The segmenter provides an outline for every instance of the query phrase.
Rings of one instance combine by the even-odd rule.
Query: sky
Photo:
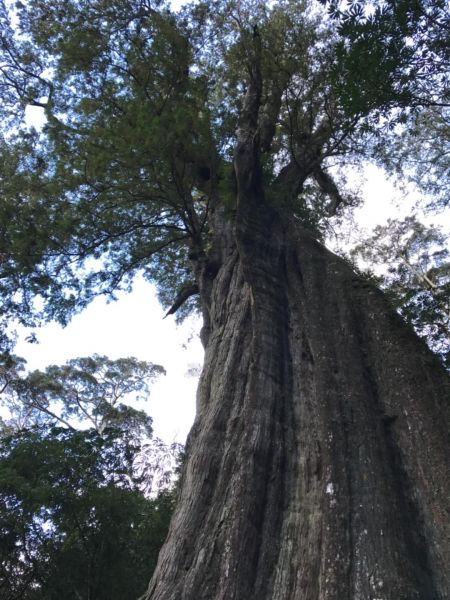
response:
[[[194,419],[195,411],[195,399],[198,376],[191,376],[190,371],[199,369],[203,360],[203,349],[198,335],[201,323],[199,318],[190,318],[178,327],[172,315],[164,319],[164,312],[157,300],[153,286],[138,276],[135,280],[132,293],[117,293],[118,301],[108,302],[103,298],[96,298],[87,309],[72,319],[66,329],[55,323],[48,324],[37,331],[38,344],[26,343],[27,330],[19,327],[20,340],[16,346],[15,353],[26,358],[29,370],[41,369],[50,364],[61,364],[72,358],[88,356],[95,354],[106,355],[112,359],[133,356],[139,359],[162,365],[167,373],[150,386],[150,397],[139,406],[144,409],[154,418],[154,434],[168,443],[175,441],[183,443]]]

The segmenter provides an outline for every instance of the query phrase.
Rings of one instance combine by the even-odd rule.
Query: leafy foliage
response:
[[[203,1],[173,14],[163,2],[70,0],[61,5],[50,0],[32,0],[15,7],[16,31],[11,25],[11,12],[2,4],[2,60],[0,64],[4,123],[15,125],[15,130],[3,133],[1,152],[0,289],[3,314],[29,324],[40,318],[56,318],[64,323],[98,294],[113,294],[120,286],[129,286],[138,269],[158,285],[160,297],[166,305],[217,256],[216,210],[224,205],[230,220],[235,217],[236,189],[233,155],[247,92],[257,67],[260,78],[258,132],[264,199],[300,220],[320,236],[330,215],[335,215],[354,200],[337,187],[329,168],[369,154],[401,173],[406,171],[428,191],[440,192],[443,204],[448,190],[440,180],[448,168],[448,9],[444,1],[348,2],[323,1],[333,19],[331,24],[307,2],[247,0],[238,4],[230,0]],[[45,124],[40,132],[26,127],[23,118],[28,106],[44,112]],[[193,298],[184,310],[193,309]]]
[[[133,600],[144,590],[156,562],[159,549],[165,537],[174,502],[174,492],[168,487],[151,500],[144,496],[133,479],[133,455],[125,452],[124,443],[117,431],[109,429],[101,436],[96,430],[77,431],[42,425],[11,436],[2,436],[0,459],[0,594],[6,600],[24,599],[45,600],[64,598],[78,600],[92,598],[108,600]]]
[[[446,107],[436,107],[432,106],[411,114],[406,125],[398,129],[395,136],[377,140],[374,145],[374,154],[383,166],[392,174],[402,180],[412,182],[417,189],[425,194],[425,203],[429,209],[436,211],[448,207],[450,202],[450,181],[449,177],[450,167],[450,110]]]
[[[339,25],[339,32],[342,38],[337,47],[337,89],[344,107],[350,113],[364,116],[363,127],[372,131],[374,138],[367,148],[369,155],[375,158],[392,173],[413,181],[420,190],[431,196],[431,204],[440,208],[449,204],[449,154],[450,138],[449,121],[450,99],[450,10],[445,0],[385,0],[376,3],[352,0],[344,6],[336,0],[321,0],[328,6],[329,12]]]
[[[352,150],[354,118],[347,118],[332,87],[333,35],[318,15],[308,10],[308,3],[283,0],[270,6],[258,0],[241,3],[222,1],[199,3],[173,15],[163,4],[133,0],[55,3],[49,0],[32,0],[16,7],[18,35],[9,24],[3,31],[0,84],[8,100],[4,105],[4,123],[14,121],[15,130],[4,135],[0,148],[4,166],[0,175],[0,191],[4,200],[0,247],[4,257],[0,266],[0,289],[5,311],[26,323],[53,318],[65,323],[76,310],[82,309],[96,294],[112,294],[120,287],[128,287],[138,269],[158,285],[160,296],[167,305],[181,287],[191,282],[199,260],[207,260],[214,231],[213,211],[221,203],[235,206],[232,155],[242,102],[249,80],[249,65],[254,59],[253,24],[260,40],[264,134],[261,144],[266,195],[281,205],[292,206],[307,225],[320,229],[327,217],[346,202],[326,172],[327,166]],[[23,119],[27,106],[44,111],[46,122],[41,131],[27,129]],[[11,17],[3,4],[4,23]],[[305,166],[295,175],[295,164]]]
[[[360,111],[366,114],[373,108],[429,106],[448,106],[450,101],[448,69],[450,61],[450,14],[447,1],[441,0],[383,0],[377,3],[355,0],[348,1],[345,7],[337,0],[321,0],[328,8],[332,17],[338,21],[342,40],[339,46],[339,60],[346,86],[341,89],[345,105],[354,112]]]
[[[24,313],[31,312],[30,297],[40,293],[44,299],[47,313],[62,320],[76,307],[82,307],[96,293],[113,292],[125,277],[143,268],[150,268],[153,278],[166,266],[168,245],[176,247],[189,236],[199,237],[204,208],[192,198],[193,177],[189,172],[198,155],[210,155],[209,133],[199,117],[204,84],[199,78],[189,78],[190,50],[170,17],[157,12],[149,5],[124,2],[109,6],[103,2],[67,3],[62,7],[46,2],[33,2],[18,9],[27,43],[17,41],[11,50],[8,44],[3,72],[11,95],[16,96],[17,106],[41,106],[48,120],[42,133],[21,134],[15,139],[10,139],[5,152],[9,171],[3,175],[4,193],[14,187],[15,196],[12,204],[18,227],[8,231],[7,247],[14,255],[14,267],[4,276],[5,284],[23,291],[17,302]],[[91,266],[83,273],[78,269],[89,257]],[[19,271],[27,278],[26,287],[18,278]],[[30,51],[34,57],[30,64],[24,64]],[[21,78],[26,78],[30,85],[24,90]],[[151,257],[163,250],[161,257],[152,262]]]

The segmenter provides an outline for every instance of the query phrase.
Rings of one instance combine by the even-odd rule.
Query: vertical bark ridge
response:
[[[188,445],[188,458],[178,507],[146,599],[163,600],[444,600],[450,597],[450,585],[447,567],[450,551],[444,528],[448,514],[448,380],[426,347],[394,316],[382,294],[357,277],[346,263],[328,251],[300,227],[263,210],[246,214],[248,226],[236,232],[236,245],[223,254],[224,260],[213,282],[210,297],[210,333],[198,395],[198,412]]]

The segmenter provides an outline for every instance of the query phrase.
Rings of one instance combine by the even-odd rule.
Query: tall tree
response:
[[[115,427],[124,431],[129,430],[137,437],[152,433],[151,418],[143,411],[137,410],[124,402],[128,402],[145,398],[149,394],[148,383],[165,372],[161,366],[138,360],[133,357],[112,360],[105,356],[93,355],[92,357],[71,359],[61,366],[53,365],[49,366],[43,371],[36,370],[25,375],[20,372],[24,370],[25,360],[5,352],[0,358],[0,400],[10,409],[17,429],[44,422],[57,422],[65,427],[74,429],[73,423],[93,428],[101,435],[106,428]]]
[[[4,142],[3,210],[15,219],[4,227],[2,293],[8,310],[28,322],[42,314],[64,320],[98,293],[111,293],[139,268],[159,286],[161,296],[174,311],[184,300],[198,298],[204,321],[205,364],[199,386],[197,416],[189,438],[179,502],[146,598],[154,600],[267,599],[421,598],[442,600],[450,595],[450,549],[444,526],[448,519],[448,377],[437,359],[393,311],[384,296],[320,243],[320,232],[327,217],[342,212],[349,201],[328,170],[359,149],[354,129],[361,113],[348,110],[336,92],[334,32],[308,2],[204,2],[174,16],[160,3],[134,0],[54,3],[48,0],[33,0],[18,9],[23,36],[5,32],[2,71],[8,116],[17,118],[23,105],[41,107],[47,119],[44,131],[13,134]]]

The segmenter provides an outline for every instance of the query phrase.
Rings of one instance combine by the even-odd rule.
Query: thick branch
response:
[[[244,98],[242,110],[240,115],[237,133],[237,141],[235,150],[234,163],[239,197],[247,196],[258,182],[258,177],[260,172],[258,128],[258,115],[260,107],[262,90],[261,59],[261,42],[259,33],[255,27],[253,38],[253,52],[250,58],[248,87]]]
[[[65,426],[72,431],[76,431],[74,427],[67,421],[62,417],[52,411],[35,399],[31,401],[31,406],[37,410],[42,412],[53,418]]]
[[[165,318],[170,315],[175,313],[187,300],[191,296],[196,294],[199,292],[199,288],[197,284],[190,284],[190,285],[183,287],[177,295],[173,304],[169,310],[164,317]]]
[[[307,176],[306,172],[302,170],[298,162],[294,160],[290,160],[292,161],[282,168],[275,181],[275,185],[282,195],[287,195],[291,198],[295,198],[301,191],[304,182]]]
[[[330,216],[334,216],[339,206],[345,202],[339,191],[332,177],[322,169],[319,164],[313,171],[313,175],[320,187],[322,191],[330,197],[331,201],[327,208],[327,211]]]
[[[274,82],[272,88],[264,105],[260,112],[259,123],[259,135],[261,152],[268,152],[271,147],[281,106],[283,91],[288,79],[286,74],[282,82]]]

